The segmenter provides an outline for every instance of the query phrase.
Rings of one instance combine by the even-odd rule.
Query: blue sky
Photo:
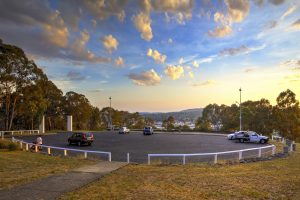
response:
[[[112,97],[112,106],[118,109],[133,111],[172,111],[205,106],[210,103],[231,105],[239,98],[238,88],[243,87],[243,100],[257,100],[265,97],[274,104],[279,93],[288,88],[295,92],[299,100],[300,92],[300,0],[230,0],[220,1],[162,0],[94,1],[86,0],[62,1],[30,0],[26,1],[2,0],[0,4],[0,37],[4,42],[20,46],[44,71],[55,84],[65,92],[72,90],[86,95],[92,104],[101,108],[109,105],[108,97]]]

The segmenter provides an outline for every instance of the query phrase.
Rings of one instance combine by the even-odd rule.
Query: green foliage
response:
[[[18,149],[18,145],[17,144],[10,141],[4,140],[0,140],[0,149],[5,149],[10,151],[14,151]]]
[[[175,128],[175,118],[173,116],[169,116],[165,121],[164,119],[162,126],[166,128],[167,130],[171,130]]]

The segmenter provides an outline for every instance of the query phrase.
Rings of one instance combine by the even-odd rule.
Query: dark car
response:
[[[76,132],[74,133],[73,133],[71,137],[68,138],[68,142],[70,146],[72,144],[77,144],[79,146],[84,145],[82,144],[91,145],[93,143],[94,139],[94,137],[92,133],[82,132]]]
[[[152,127],[150,126],[146,126],[145,128],[144,126],[143,133],[145,135],[152,135],[154,132]]]

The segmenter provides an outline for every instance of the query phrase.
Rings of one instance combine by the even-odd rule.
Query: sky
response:
[[[231,105],[239,100],[239,88],[242,88],[242,101],[266,98],[274,105],[280,92],[291,89],[299,100],[300,95],[300,0],[218,0],[214,1],[204,0],[102,0],[63,0],[59,1],[41,0],[0,0],[0,37],[4,43],[16,45],[23,48],[28,57],[32,59],[63,92],[73,91],[83,94],[90,100],[91,104],[100,108],[109,106],[109,97],[112,98],[112,108],[134,112],[163,112],[204,107],[211,103]]]

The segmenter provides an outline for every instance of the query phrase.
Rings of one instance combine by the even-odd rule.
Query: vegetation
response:
[[[246,101],[241,104],[243,120],[242,123],[243,130],[251,130],[265,134],[270,134],[272,130],[277,131],[283,136],[294,140],[296,139],[300,140],[300,111],[299,102],[296,98],[295,93],[288,89],[288,90],[281,92],[277,98],[277,105],[272,106],[268,100],[264,99],[257,101]],[[214,129],[228,132],[231,131],[239,130],[239,107],[234,104],[230,106],[213,104],[210,104],[204,108],[202,117],[197,118],[196,126],[199,130],[206,131],[212,131],[212,127],[217,127]]]
[[[293,153],[290,157],[254,163],[229,165],[223,164],[210,166],[205,164],[198,164],[182,166],[164,166],[130,165],[125,167],[106,176],[102,179],[87,186],[63,196],[62,199],[223,199],[299,199],[300,193],[300,151]]]
[[[20,151],[14,151],[0,150],[0,175],[1,179],[0,184],[0,191],[3,189],[7,189],[17,185],[33,181],[53,174],[62,173],[81,166],[95,163],[95,161],[88,160],[76,158],[63,158],[55,156],[47,156],[37,153],[31,153]]]
[[[12,151],[14,151],[20,148],[19,147],[17,144],[7,140],[0,140],[0,150],[2,149]]]

